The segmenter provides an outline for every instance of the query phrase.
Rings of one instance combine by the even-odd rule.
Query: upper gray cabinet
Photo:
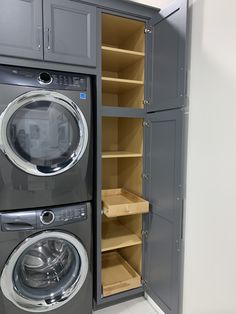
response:
[[[68,0],[1,0],[0,21],[0,55],[13,56],[23,58],[36,59],[69,64],[89,66],[96,66],[96,9],[95,7]]]
[[[68,0],[46,0],[44,3],[44,44],[45,50],[44,54],[45,60],[63,63],[77,64],[91,66],[96,66],[96,8],[94,7]]]
[[[1,0],[0,17],[0,54],[3,55],[12,56],[35,59],[43,59],[42,16],[42,0]]]
[[[150,104],[148,107],[148,112],[152,112],[177,108],[184,106],[186,93],[185,89],[186,71],[186,57],[185,59],[186,50],[187,8],[188,1],[184,0],[173,1],[173,4],[167,8],[160,11],[156,17],[151,20],[150,25],[151,32],[148,37],[149,47],[148,51],[149,57],[149,71],[150,85],[149,83]]]

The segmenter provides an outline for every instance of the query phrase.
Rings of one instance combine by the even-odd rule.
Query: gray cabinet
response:
[[[145,241],[145,259],[144,278],[147,283],[146,288],[148,293],[163,310],[168,314],[178,313],[179,308],[180,284],[181,239],[182,235],[181,231],[182,225],[182,149],[183,127],[183,111],[180,109],[150,114],[147,117],[149,125],[146,136],[146,171],[148,175],[146,190],[146,195],[150,203],[150,213],[146,222],[146,227],[148,231],[148,235]]]
[[[145,290],[166,314],[180,314],[181,308],[182,255],[183,251],[182,243],[183,199],[183,152],[184,130],[184,108],[186,100],[186,46],[187,8],[188,0],[177,0],[169,7],[160,11],[154,11],[150,18],[145,19],[146,25],[139,34],[137,29],[135,36],[128,36],[128,29],[135,29],[132,17],[137,19],[135,8],[129,20],[119,19],[122,10],[109,0],[110,12],[102,13],[105,8],[101,7],[102,33],[98,35],[103,39],[102,45],[102,67],[104,77],[98,86],[97,119],[97,203],[96,256],[95,295],[98,308],[103,305],[107,305],[137,295]],[[116,293],[104,295],[104,274],[107,270],[101,258],[107,253],[100,253],[103,243],[103,229],[101,214],[101,189],[124,187],[140,195],[143,188],[145,199],[150,202],[150,212],[142,216],[142,253],[139,252],[139,247],[132,246],[122,249],[123,243],[119,243],[119,252],[125,260],[142,278],[142,286],[128,290],[128,285],[123,285],[123,289]],[[111,145],[106,144],[116,138],[127,141],[129,137],[121,138],[125,135],[138,133],[132,122],[128,120],[131,116],[134,121],[144,117],[144,150],[143,159],[125,158],[116,160],[113,153],[113,159],[103,158],[101,166],[102,149],[106,152]],[[131,53],[131,39],[139,38],[139,44],[146,41],[145,62],[140,64],[122,67],[122,58],[126,60]],[[120,92],[123,86],[117,86],[121,81],[137,79],[134,67],[138,65],[140,73],[145,63],[145,69],[144,96],[137,87],[132,90],[132,94],[128,98],[129,86],[125,91],[126,96],[124,101],[124,91]],[[123,216],[121,221],[126,223],[126,227],[133,231],[136,226],[133,221],[131,229],[129,224],[134,218],[130,216],[126,220]],[[145,98],[145,110],[134,100],[136,96],[141,94],[141,99]],[[133,55],[141,54],[144,50],[138,50],[134,53],[138,46],[134,44]],[[130,69],[129,75],[123,71],[119,71],[119,67]],[[124,1],[122,12],[124,14],[129,5]],[[142,270],[136,266],[142,255]],[[131,184],[138,186],[138,190],[132,190]],[[127,121],[124,126],[121,122],[124,117]],[[101,100],[103,98],[103,108],[101,113]],[[125,127],[130,127],[130,131],[124,131]],[[138,227],[134,231],[140,236]],[[141,176],[143,179],[141,185],[139,180]],[[117,32],[114,24],[118,23]],[[133,141],[131,135],[129,142]],[[111,176],[114,181],[109,180]]]
[[[151,101],[148,107],[148,112],[152,112],[183,107],[185,100],[186,60],[185,56],[186,52],[187,8],[188,1],[184,0],[176,0],[172,5],[165,9],[160,11],[155,18],[152,19],[149,26],[151,31],[148,39],[149,43],[148,58],[150,62],[149,70],[150,79],[151,83],[149,92]]]
[[[42,16],[42,0],[1,0],[0,19],[0,54],[3,55],[35,59],[43,59]]]
[[[23,58],[42,60],[61,63],[88,66],[96,66],[96,9],[95,7],[68,0],[2,0],[0,14],[0,55],[13,56]]]
[[[44,45],[45,49],[44,56],[45,60],[62,63],[77,64],[89,66],[96,66],[96,7],[86,5],[72,1],[66,0],[46,0],[44,3]]]

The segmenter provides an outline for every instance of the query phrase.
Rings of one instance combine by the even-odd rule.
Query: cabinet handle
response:
[[[50,50],[51,50],[50,39],[50,28],[48,28],[47,31],[47,49]]]
[[[42,30],[40,26],[37,26],[36,33],[36,41],[37,49],[40,50],[41,50],[41,34]]]

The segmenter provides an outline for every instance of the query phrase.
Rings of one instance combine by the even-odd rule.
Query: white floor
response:
[[[131,300],[127,302],[121,303],[121,304],[106,308],[102,310],[96,311],[95,314],[153,314],[158,313],[147,301],[145,298],[136,298],[138,299]]]

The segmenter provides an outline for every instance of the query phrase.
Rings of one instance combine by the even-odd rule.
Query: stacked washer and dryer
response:
[[[0,314],[22,314],[49,311],[53,314],[75,313],[92,314],[92,217],[91,207],[93,179],[93,162],[91,129],[92,121],[91,106],[92,102],[91,89],[91,80],[89,76],[5,66],[0,66],[0,253],[0,287]]]

